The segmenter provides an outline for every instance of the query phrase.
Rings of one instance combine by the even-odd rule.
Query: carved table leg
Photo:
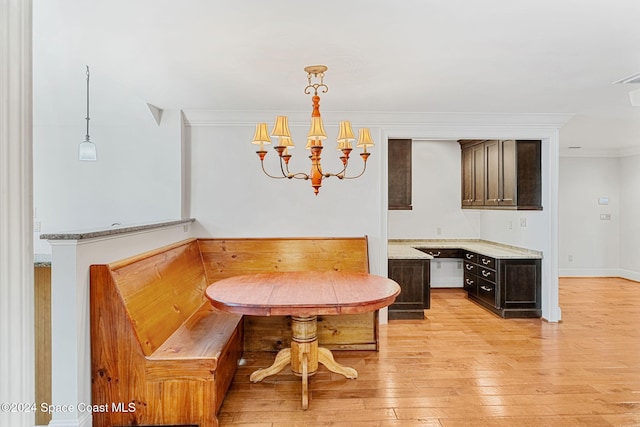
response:
[[[251,374],[250,379],[251,382],[258,382],[269,376],[274,375],[281,371],[285,367],[290,364],[291,358],[291,348],[287,348],[279,351],[273,363],[270,367],[256,370]]]
[[[325,348],[318,348],[318,362],[322,364],[329,370],[336,373],[344,375],[346,378],[353,379],[357,378],[358,374],[354,368],[344,366],[340,364],[335,361],[332,354],[330,350]]]

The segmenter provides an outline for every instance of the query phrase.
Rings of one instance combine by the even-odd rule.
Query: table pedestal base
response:
[[[330,350],[318,347],[317,334],[317,316],[299,317],[292,316],[292,338],[291,347],[281,350],[270,367],[254,371],[250,377],[250,382],[258,382],[269,376],[279,373],[285,367],[290,364],[294,374],[301,376],[302,380],[302,409],[308,409],[308,377],[316,373],[319,363],[323,365],[330,371],[343,375],[347,378],[357,378],[358,374],[355,369],[341,365],[335,361]]]

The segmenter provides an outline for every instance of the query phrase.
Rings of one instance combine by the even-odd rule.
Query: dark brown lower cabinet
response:
[[[464,255],[464,288],[467,292],[469,298],[489,310],[505,318],[528,318],[541,316],[541,261],[537,259],[497,259],[466,251]]]
[[[389,306],[388,313],[389,320],[398,319],[424,319],[424,309],[430,308],[430,261],[426,259],[390,259],[388,262],[388,276],[399,284],[401,288],[401,292],[393,304]]]

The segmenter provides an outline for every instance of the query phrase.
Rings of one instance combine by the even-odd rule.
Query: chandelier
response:
[[[366,163],[370,154],[366,149],[374,145],[368,128],[359,128],[359,136],[356,144],[356,148],[362,148],[360,155],[363,161],[363,168],[359,174],[352,176],[347,176],[346,172],[352,147],[352,142],[356,140],[350,122],[346,121],[340,122],[337,140],[337,150],[341,152],[342,170],[336,173],[328,173],[323,171],[321,164],[321,155],[323,147],[323,141],[327,138],[319,108],[320,97],[318,93],[319,88],[323,94],[328,91],[328,86],[323,82],[325,72],[328,68],[324,65],[305,66],[304,70],[307,74],[308,84],[304,89],[304,93],[310,95],[313,90],[311,122],[307,138],[306,149],[310,150],[311,169],[309,173],[299,172],[292,173],[289,169],[289,161],[292,157],[289,151],[294,148],[286,116],[277,116],[270,135],[266,123],[257,124],[252,143],[259,146],[258,154],[263,172],[269,177],[279,179],[297,179],[310,180],[315,194],[317,195],[324,179],[334,176],[340,179],[354,179],[363,175],[366,169]],[[277,143],[274,147],[279,156],[280,168],[280,174],[272,175],[265,170],[264,159],[267,153],[264,149],[264,144],[271,144],[271,137],[277,138]]]

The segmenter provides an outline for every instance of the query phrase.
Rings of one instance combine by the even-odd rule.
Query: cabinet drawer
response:
[[[477,259],[476,263],[481,266],[484,267],[494,270],[496,269],[496,259],[494,258],[483,255],[477,255]]]
[[[478,278],[474,275],[466,272],[464,274],[463,283],[463,287],[465,291],[469,294],[473,295],[477,295]]]
[[[434,257],[435,258],[463,258],[461,249],[454,249],[432,248],[417,248],[417,249]]]
[[[475,253],[471,252],[464,252],[463,260],[475,263],[477,260],[477,256]]]
[[[477,266],[475,269],[475,273],[476,273],[478,277],[484,279],[493,283],[496,283],[496,272],[487,268],[481,266]]]
[[[492,306],[499,307],[496,303],[496,284],[488,282],[484,280],[478,280],[477,295],[480,298],[491,304]]]
[[[465,260],[463,265],[464,271],[465,274],[470,273],[475,275],[476,273],[477,275],[478,266],[470,262]]]

